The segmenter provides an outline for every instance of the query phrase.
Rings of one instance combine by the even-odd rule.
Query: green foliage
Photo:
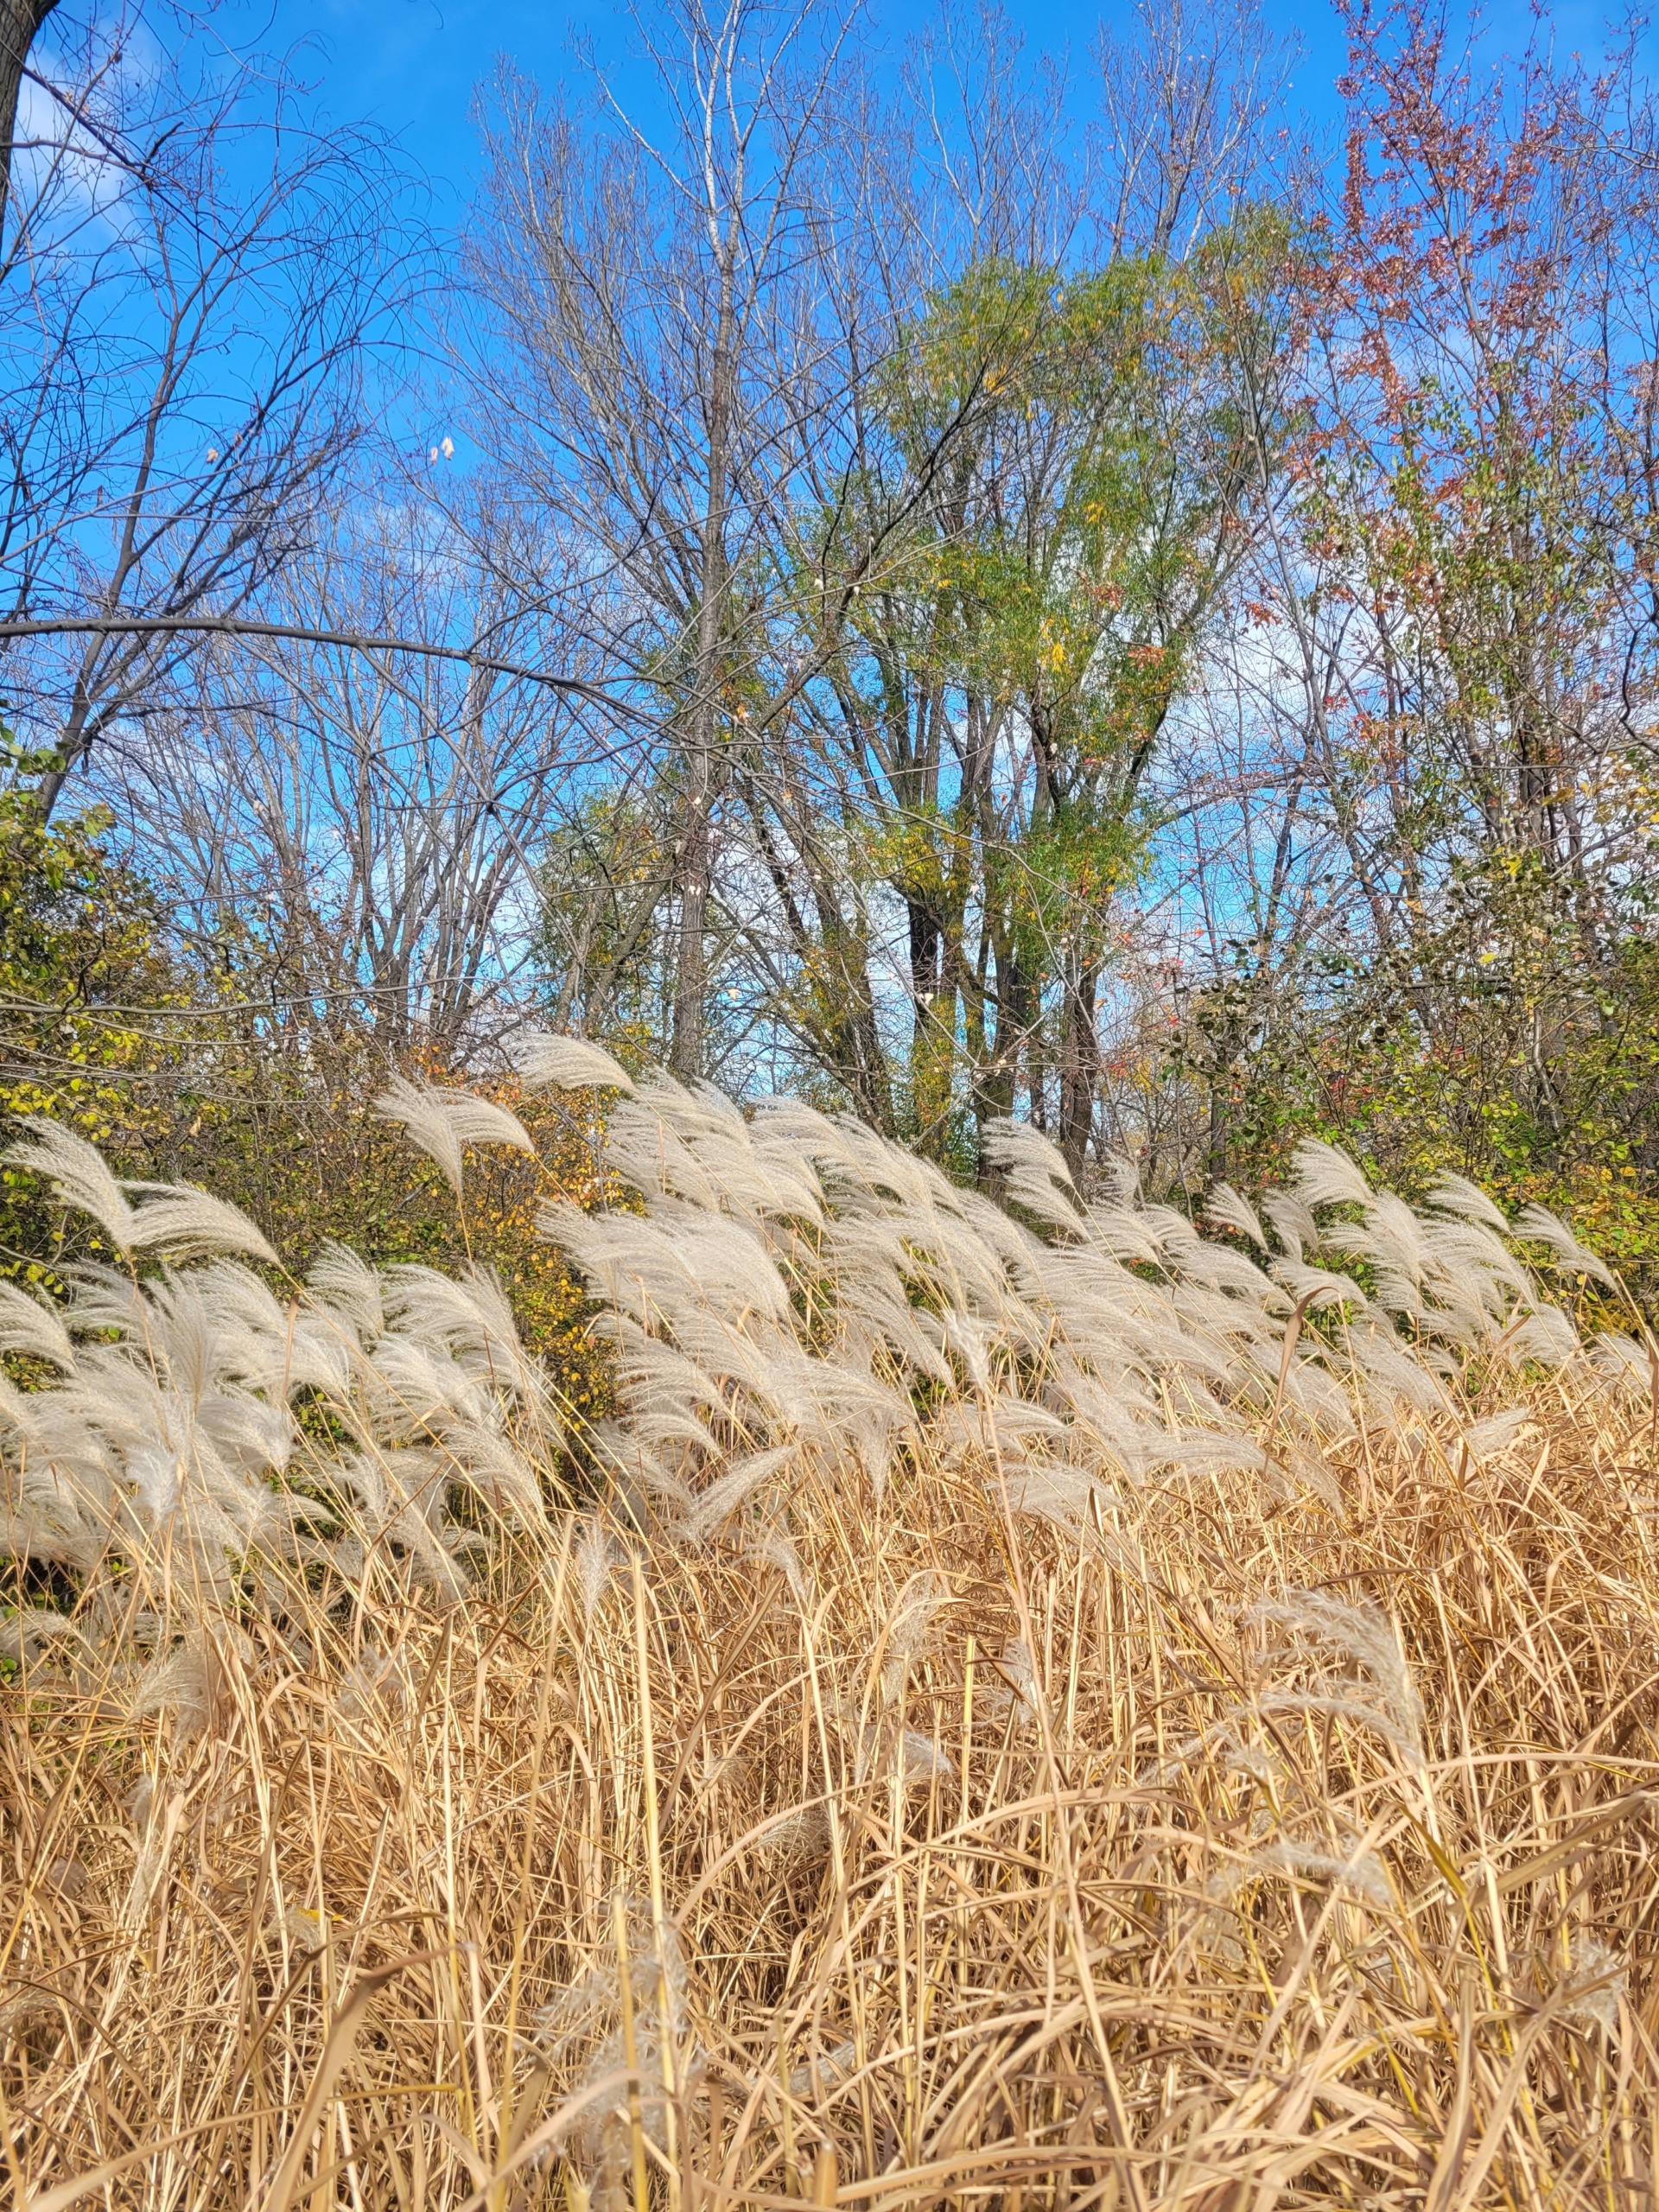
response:
[[[255,940],[219,948],[217,963],[188,962],[170,945],[151,889],[108,849],[108,818],[96,811],[48,825],[27,791],[0,795],[0,1112],[50,1115],[104,1148],[117,1171],[135,1178],[200,1184],[245,1210],[296,1274],[327,1239],[347,1242],[379,1264],[411,1261],[448,1269],[469,1256],[501,1273],[528,1344],[548,1357],[572,1408],[588,1414],[608,1402],[605,1367],[587,1340],[582,1287],[535,1230],[538,1208],[552,1197],[597,1198],[592,1128],[564,1104],[524,1096],[512,1081],[479,1084],[520,1115],[538,1145],[535,1160],[494,1147],[473,1154],[461,1206],[444,1181],[370,1105],[388,1070],[385,1052],[360,1025],[275,1019]],[[0,1170],[0,1274],[50,1285],[73,1262],[111,1257],[84,1216],[67,1216],[25,1173]],[[443,1081],[450,1071],[418,1064],[414,1070]]]
[[[142,1155],[164,1135],[168,1116],[150,1080],[149,1024],[154,1010],[181,1002],[181,982],[163,946],[161,918],[145,884],[111,858],[105,842],[109,817],[95,810],[48,826],[26,787],[0,792],[0,1104],[11,1114],[53,1112],[94,1143]],[[57,1247],[42,1238],[35,1212],[13,1170],[0,1171],[0,1274],[41,1280]]]
[[[1267,344],[1292,242],[1281,218],[1246,208],[1179,263],[1154,253],[1124,255],[1081,274],[988,257],[936,292],[879,381],[876,393],[899,455],[945,454],[903,528],[881,537],[881,560],[817,607],[838,644],[812,745],[845,795],[839,831],[855,866],[902,901],[909,937],[908,1056],[881,1088],[895,1103],[890,1122],[943,1159],[963,1149],[963,1129],[1051,1087],[1059,1069],[1062,1138],[1079,1158],[1091,1116],[1094,1000],[1118,934],[1112,916],[1144,867],[1152,821],[1142,799],[1147,772],[1243,540],[1243,514],[1281,435],[1272,377],[1244,376],[1244,351]],[[869,1002],[871,986],[843,988],[849,954],[868,933],[842,926],[843,901],[823,896],[791,931],[800,988],[785,998],[792,1023],[830,1058],[839,1040],[833,1025],[800,1014],[829,977],[843,1003]],[[871,518],[861,532],[829,510],[796,588],[817,592],[840,545],[874,541],[882,486],[862,481]],[[791,804],[787,833],[797,840],[805,809]]]
[[[1253,1185],[1274,1179],[1301,1138],[1315,1135],[1344,1146],[1404,1191],[1419,1195],[1441,1170],[1467,1174],[1515,1205],[1534,1200],[1570,1212],[1583,1235],[1650,1299],[1659,1293],[1659,941],[1640,920],[1628,921],[1598,958],[1588,950],[1582,925],[1536,854],[1510,852],[1460,868],[1440,918],[1381,957],[1313,951],[1268,978],[1240,946],[1233,973],[1192,997],[1171,1061],[1171,1075],[1193,1084],[1211,1112],[1211,1171]]]

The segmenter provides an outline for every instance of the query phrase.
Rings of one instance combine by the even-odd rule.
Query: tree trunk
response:
[[[22,73],[32,43],[57,0],[0,0],[0,240],[3,240],[16,130],[16,123]]]
[[[714,791],[714,744],[719,709],[728,576],[726,539],[735,367],[734,238],[728,235],[722,247],[718,315],[710,378],[707,490],[702,538],[695,684],[688,736],[685,796],[679,855],[680,908],[671,1059],[671,1071],[684,1082],[704,1073],[708,988],[705,940],[712,867],[710,811]]]
[[[1060,1075],[1060,1145],[1074,1176],[1081,1172],[1092,1130],[1098,1074],[1096,1004],[1098,977],[1097,963],[1085,952],[1079,952],[1077,972],[1066,983]]]

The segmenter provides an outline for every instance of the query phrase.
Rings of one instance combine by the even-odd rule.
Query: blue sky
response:
[[[621,8],[601,4],[561,5],[559,0],[275,0],[264,44],[282,48],[308,41],[305,74],[316,83],[324,111],[340,120],[373,120],[397,135],[407,153],[438,187],[438,213],[455,212],[465,199],[475,158],[475,139],[469,113],[474,88],[502,54],[550,86],[569,69],[571,32],[590,35],[601,53],[619,54],[626,46],[628,27]],[[1300,37],[1306,60],[1297,73],[1296,93],[1316,115],[1332,112],[1332,81],[1342,64],[1343,43],[1334,11],[1322,0],[1267,0],[1268,20]],[[1008,0],[1007,12],[1034,49],[1069,53],[1077,74],[1085,76],[1096,24],[1119,10],[1072,0]],[[934,11],[914,0],[879,0],[868,15],[866,37],[897,53],[909,33]]]
[[[475,164],[475,137],[469,112],[474,88],[504,54],[549,86],[569,70],[571,33],[590,36],[601,54],[620,57],[630,31],[623,9],[596,0],[232,0],[262,44],[284,50],[306,42],[305,74],[316,84],[323,111],[340,121],[372,120],[396,135],[413,165],[433,180],[437,220],[455,219],[466,200]],[[1332,85],[1344,60],[1343,33],[1330,0],[1264,0],[1263,14],[1273,29],[1300,41],[1303,59],[1295,73],[1293,101],[1314,120],[1329,123],[1338,111]],[[1005,0],[1007,12],[1033,48],[1068,54],[1084,96],[1096,24],[1128,16],[1128,8],[1096,0]],[[1557,44],[1569,49],[1598,50],[1611,10],[1605,0],[1560,0],[1551,11]],[[922,0],[873,0],[864,35],[894,53],[933,10]],[[1500,0],[1479,11],[1488,45],[1495,50],[1524,44],[1533,19],[1528,0]]]
[[[396,139],[409,172],[430,182],[421,212],[440,238],[462,224],[479,167],[474,95],[504,56],[548,88],[580,73],[572,43],[589,43],[627,88],[626,57],[636,36],[627,10],[612,0],[223,0],[216,21],[237,47],[290,54],[315,92],[320,119],[377,124]],[[1339,146],[1335,82],[1346,60],[1345,38],[1332,0],[1259,0],[1268,28],[1300,48],[1287,100],[1334,154]],[[1001,0],[1029,52],[1066,57],[1078,120],[1091,115],[1092,52],[1100,24],[1132,21],[1131,0]],[[938,18],[938,0],[866,0],[861,36],[879,52],[898,57],[916,29]],[[1549,15],[1557,50],[1599,52],[1613,0],[1557,0]],[[1535,25],[1530,0],[1497,0],[1473,16],[1492,59],[1524,46]],[[450,430],[461,438],[461,467],[469,457],[464,437],[441,402],[429,422],[418,409],[414,436],[417,448]],[[1471,20],[1459,0],[1446,0],[1454,24]],[[958,16],[971,16],[980,0],[950,0]],[[1206,0],[1185,0],[1196,13]]]

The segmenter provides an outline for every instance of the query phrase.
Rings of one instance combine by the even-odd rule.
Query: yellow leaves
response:
[[[953,898],[968,880],[977,853],[972,827],[931,808],[891,815],[873,830],[866,846],[872,868],[914,894],[936,893]]]

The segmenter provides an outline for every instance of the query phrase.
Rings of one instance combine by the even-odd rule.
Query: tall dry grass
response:
[[[858,1132],[783,1109],[753,1122],[660,1084],[612,1112],[606,1158],[633,1209],[549,1224],[586,1266],[618,1353],[620,1418],[584,1442],[593,1491],[568,1505],[550,1485],[573,1443],[487,1286],[357,1269],[338,1253],[283,1301],[222,1253],[254,1232],[183,1194],[119,1191],[44,1129],[29,1157],[105,1219],[132,1266],[83,1282],[67,1325],[6,1305],[0,1326],[22,1369],[4,1394],[14,1662],[5,1680],[3,2144],[13,2200],[35,2205],[473,2207],[1059,2206],[1607,2205],[1647,2202],[1659,2149],[1655,1412],[1638,1338],[1586,1340],[1471,1192],[1414,1215],[1324,1154],[1260,1214],[1222,1193],[1237,1242],[1216,1243],[1123,1191],[1085,1208],[1037,1141],[1007,1134],[1007,1179],[1023,1227]],[[450,1100],[402,1095],[390,1107],[461,1176],[461,1141],[517,1141]],[[1541,1217],[1521,1225],[1570,1273],[1594,1263]],[[550,1080],[609,1080],[588,1054],[549,1046]]]

